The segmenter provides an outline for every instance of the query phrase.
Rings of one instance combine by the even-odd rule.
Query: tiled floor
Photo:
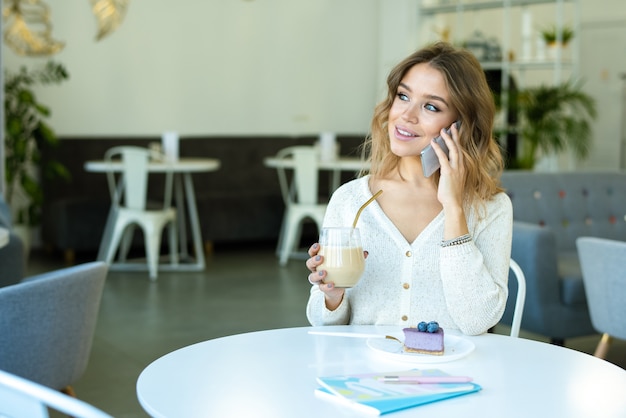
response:
[[[306,279],[307,272],[302,261],[292,260],[287,267],[279,267],[273,249],[268,244],[241,248],[217,248],[213,256],[209,258],[206,271],[195,273],[160,273],[157,282],[151,283],[144,273],[109,272],[105,286],[91,358],[86,374],[74,387],[78,397],[101,408],[117,418],[147,417],[136,399],[135,386],[138,375],[150,362],[178,348],[201,341],[232,334],[265,329],[308,325],[304,309],[308,297],[309,285]],[[31,257],[29,274],[60,268],[60,260],[35,253]],[[594,351],[599,335],[567,341],[568,347],[589,353]],[[609,360],[626,368],[626,342],[616,341],[609,354]],[[543,340],[541,337],[523,333],[522,337]],[[496,333],[508,333],[506,327],[497,327]]]

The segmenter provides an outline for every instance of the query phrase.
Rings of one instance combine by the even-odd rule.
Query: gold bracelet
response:
[[[459,245],[467,243],[471,241],[472,239],[470,234],[469,233],[449,240],[442,240],[441,244],[441,247],[446,247]]]

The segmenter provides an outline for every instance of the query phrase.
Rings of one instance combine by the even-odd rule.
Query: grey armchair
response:
[[[568,279],[561,277],[558,272],[556,248],[554,233],[549,229],[526,223],[514,221],[513,226],[513,237],[511,258],[516,260],[526,277],[526,297],[521,328],[526,331],[549,337],[552,343],[562,345],[566,339],[593,334],[597,333],[591,323],[586,300],[583,295],[576,296],[576,289],[582,284],[573,279],[568,284]],[[510,295],[502,322],[506,324],[511,324],[514,309],[513,304],[514,300]],[[509,280],[509,292],[511,296],[517,293],[515,280]]]
[[[580,257],[583,278],[593,326],[599,332],[603,334],[601,339],[594,353],[596,357],[605,358],[611,342],[612,337],[626,339],[626,271],[625,267],[626,259],[626,242],[592,237],[578,237],[577,246]]]
[[[8,244],[0,249],[0,287],[5,286],[19,282],[24,277],[25,262],[23,246],[21,240],[13,231],[10,208],[6,203],[1,193],[0,196],[0,226],[9,230],[9,240]]]
[[[20,283],[0,288],[0,369],[46,386],[71,393],[71,385],[81,377],[86,368],[90,352],[105,279],[108,270],[105,262],[91,262],[30,277]]]
[[[521,329],[548,337],[553,343],[562,344],[569,338],[597,334],[591,322],[576,246],[576,239],[581,236],[592,236],[626,241],[626,172],[546,172],[506,171],[502,177],[502,183],[510,197],[513,205],[513,237],[511,257],[518,262],[525,275],[527,283],[526,303]],[[503,319],[503,323],[510,323],[512,308],[508,306]],[[509,280],[509,290],[513,289],[515,281]]]

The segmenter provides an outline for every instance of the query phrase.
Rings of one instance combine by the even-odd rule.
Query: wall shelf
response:
[[[441,39],[440,33],[455,34],[455,43],[460,44],[469,40],[479,30],[484,39],[499,48],[499,54],[487,53],[479,54],[488,50],[488,44],[479,45],[475,48],[468,46],[478,57],[484,70],[501,77],[499,87],[501,108],[496,120],[496,130],[502,134],[499,139],[510,155],[517,155],[517,138],[512,107],[509,102],[509,93],[512,87],[523,88],[541,84],[559,84],[567,78],[576,78],[578,74],[580,21],[579,0],[439,0],[418,0],[417,25],[422,45],[432,41],[433,29],[427,34],[428,29],[434,26],[440,27],[437,39]],[[550,52],[540,41],[540,34],[534,21],[534,13],[540,14],[542,19],[547,19],[558,28],[564,27],[566,15],[572,18],[571,25],[576,35],[566,48]],[[487,36],[483,35],[483,31],[492,31]],[[536,55],[532,57],[533,48]],[[499,56],[498,61],[492,58]],[[442,24],[446,30],[441,29]]]
[[[552,4],[558,2],[559,0],[520,0],[468,1],[462,1],[450,2],[434,5],[425,5],[420,7],[420,12],[424,15],[432,15],[446,13],[499,9],[505,7],[507,2],[509,7],[519,7],[546,4]],[[572,2],[577,0],[561,0],[563,2]]]

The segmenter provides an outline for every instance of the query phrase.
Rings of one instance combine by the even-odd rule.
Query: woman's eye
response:
[[[427,110],[437,112],[439,109],[435,106],[431,104],[426,104],[425,107]]]
[[[397,94],[397,98],[398,98],[403,101],[407,101],[409,100],[407,95],[403,93],[399,93]]]

